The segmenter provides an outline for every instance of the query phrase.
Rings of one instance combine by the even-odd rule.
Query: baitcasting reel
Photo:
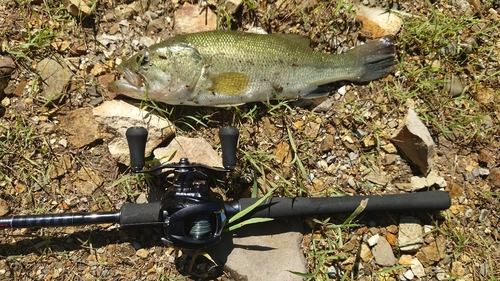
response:
[[[233,127],[222,128],[219,133],[223,155],[223,162],[224,168],[211,167],[203,164],[190,163],[187,158],[181,158],[178,163],[167,164],[150,170],[142,170],[144,163],[144,151],[148,134],[145,128],[140,127],[128,128],[126,135],[129,145],[131,160],[131,165],[135,173],[151,173],[159,170],[170,169],[160,176],[167,178],[172,178],[170,187],[168,187],[159,207],[161,214],[163,234],[162,241],[166,244],[186,248],[202,248],[218,242],[227,219],[225,203],[216,195],[212,193],[208,184],[209,174],[220,172],[231,172],[236,164],[236,147],[239,133],[237,129]],[[132,226],[135,222],[122,221],[120,225]]]

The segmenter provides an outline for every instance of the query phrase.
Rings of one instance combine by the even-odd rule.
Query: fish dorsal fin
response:
[[[248,75],[243,73],[235,72],[226,72],[218,74],[209,77],[212,81],[212,85],[213,91],[221,94],[235,96],[243,93],[248,87],[250,79]]]
[[[270,36],[275,36],[280,39],[289,41],[295,44],[300,46],[309,48],[310,46],[310,42],[311,42],[309,37],[297,34],[273,34]]]

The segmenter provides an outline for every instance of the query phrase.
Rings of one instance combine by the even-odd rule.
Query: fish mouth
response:
[[[145,77],[141,74],[133,71],[127,68],[118,67],[118,69],[122,74],[124,79],[120,79],[113,82],[108,85],[108,90],[117,93],[127,93],[142,92],[143,87],[145,83]]]
[[[123,75],[124,79],[132,85],[137,87],[141,87],[143,84],[143,77],[138,73],[131,70],[127,68],[118,68],[118,69]]]

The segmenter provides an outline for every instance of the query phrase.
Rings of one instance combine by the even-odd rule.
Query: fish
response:
[[[323,85],[342,80],[361,83],[379,79],[387,76],[397,68],[397,61],[394,48],[394,38],[390,36],[371,41],[340,54],[331,54],[316,52],[310,47],[310,41],[308,37],[295,34],[256,34],[237,31],[210,31],[175,36],[145,49],[137,53],[116,67],[123,77],[109,84],[108,89],[113,92],[137,99],[148,99],[173,105],[210,106],[235,106],[251,102],[297,99],[309,99],[327,95],[327,91],[320,88]]]

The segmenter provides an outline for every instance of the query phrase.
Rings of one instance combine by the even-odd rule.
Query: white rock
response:
[[[161,164],[179,162],[180,158],[188,158],[189,161],[203,164],[215,167],[222,167],[222,161],[217,152],[213,148],[205,139],[199,138],[176,137],[170,142],[168,146],[155,149],[153,153],[156,159],[159,159]]]
[[[413,270],[408,270],[402,275],[408,280],[412,280],[414,277],[415,276],[413,272],[411,271]]]
[[[358,5],[356,18],[363,22],[361,33],[367,37],[372,38],[378,38],[389,35],[395,35],[400,29],[404,21],[395,14],[379,8],[375,8],[367,7],[362,5]]]
[[[400,220],[398,236],[398,244],[402,252],[413,252],[417,250],[422,246],[423,242],[423,230],[419,220],[417,218],[410,216],[401,216]]]
[[[431,186],[436,185],[442,188],[446,187],[446,182],[444,178],[440,176],[436,173],[432,171],[428,174],[428,175],[423,177],[415,176],[411,177],[410,182],[411,180],[410,188],[408,188],[412,191],[423,189]]]
[[[112,101],[106,101],[99,106],[93,109],[94,118],[99,124],[99,132],[101,136],[108,144],[109,150],[114,159],[121,163],[128,165],[130,160],[129,155],[129,149],[125,134],[127,129],[131,127],[138,126],[145,127],[148,131],[148,138],[145,153],[146,157],[151,154],[152,150],[158,145],[172,135],[175,131],[175,126],[167,119],[159,117],[125,102],[117,99]]]
[[[426,274],[423,266],[420,261],[416,258],[413,258],[411,262],[411,266],[410,267],[414,275],[419,278],[426,276]]]
[[[374,235],[367,240],[368,245],[371,247],[372,247],[378,243],[380,236],[381,235],[377,234],[375,235]]]
[[[423,230],[424,230],[424,234],[426,234],[430,233],[434,230],[434,226],[430,225],[424,225]]]
[[[259,34],[264,34],[262,35],[268,34],[262,27],[254,26],[251,27],[250,26],[246,32],[250,33]]]
[[[347,90],[346,91],[346,87],[345,85],[341,87],[337,90],[338,94],[341,94],[339,95],[344,96],[346,94]]]

